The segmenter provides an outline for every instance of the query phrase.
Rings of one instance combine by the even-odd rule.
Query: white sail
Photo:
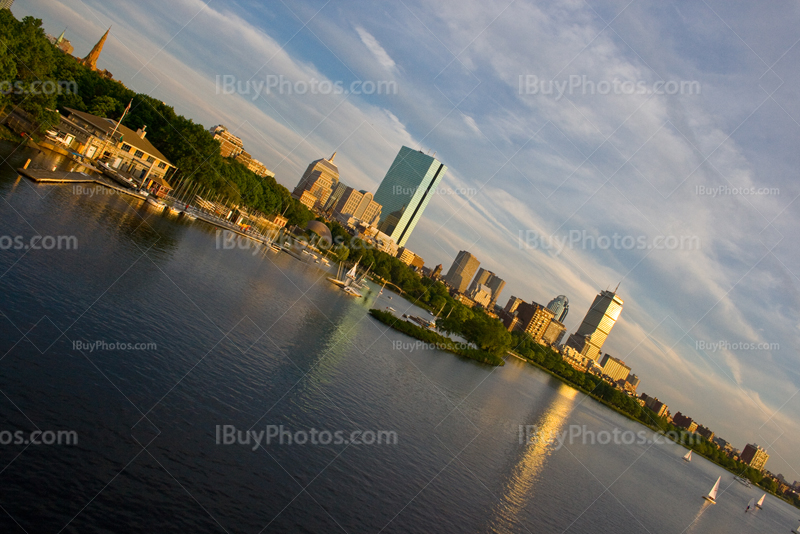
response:
[[[762,508],[766,495],[767,494],[763,494],[756,505],[760,508]]]
[[[745,511],[746,512],[753,508],[755,500],[754,498],[751,498],[749,502]]]
[[[693,451],[689,450],[686,455],[684,455],[683,459],[687,461],[691,461],[692,457],[692,452]]]
[[[719,477],[716,482],[715,484],[709,493],[708,496],[711,500],[716,500],[719,487],[721,479],[721,477]]]
[[[358,263],[357,261],[351,269],[347,274],[346,276],[350,278],[355,278],[357,274],[357,269]]]

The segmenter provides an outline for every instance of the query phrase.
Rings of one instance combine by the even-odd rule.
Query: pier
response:
[[[141,200],[145,200],[146,196],[112,182],[104,177],[99,175],[91,175],[81,172],[57,171],[35,168],[21,168],[17,171],[22,175],[38,183],[71,184],[92,183],[106,187]]]

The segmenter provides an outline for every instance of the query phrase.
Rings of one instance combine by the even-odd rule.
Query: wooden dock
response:
[[[146,197],[131,189],[129,189],[115,183],[101,175],[92,175],[81,172],[54,171],[36,168],[21,168],[17,171],[22,175],[38,183],[53,183],[62,184],[69,183],[73,184],[88,183],[94,183],[115,190],[120,193],[128,195],[144,201]]]

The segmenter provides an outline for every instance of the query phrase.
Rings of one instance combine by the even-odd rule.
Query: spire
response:
[[[110,31],[110,26],[109,28],[98,42],[92,49],[90,52],[82,61],[83,64],[93,70],[96,70],[96,63],[103,48],[105,42],[107,38]]]
[[[616,294],[620,284],[621,284],[621,280],[616,287],[614,293],[615,294]]]
[[[332,155],[328,160],[329,162],[333,162],[337,152],[335,151]]]
[[[64,39],[66,28],[65,29],[57,39],[55,44],[58,45],[62,43]]]

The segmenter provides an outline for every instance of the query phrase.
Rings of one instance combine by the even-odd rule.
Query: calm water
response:
[[[747,533],[787,532],[798,523],[799,511],[768,496],[764,511],[742,513],[749,499],[761,495],[734,482],[731,475],[701,459],[686,464],[677,445],[558,445],[541,440],[520,444],[518,425],[536,425],[547,434],[585,425],[588,432],[643,429],[526,364],[511,359],[504,368],[485,367],[447,354],[406,345],[414,341],[375,322],[366,314],[369,307],[390,305],[405,312],[408,302],[372,291],[361,301],[352,300],[325,281],[326,272],[285,255],[255,250],[217,250],[214,228],[153,213],[139,202],[115,195],[76,195],[72,186],[38,186],[14,173],[32,153],[18,152],[0,170],[0,236],[76,235],[78,250],[0,250],[0,431],[74,430],[78,445],[0,445],[0,522],[3,532],[403,532]],[[271,445],[260,447],[216,444],[217,424],[259,431],[278,424],[288,431],[396,431],[397,445]],[[717,506],[706,505],[701,498],[721,474],[724,480]],[[140,350],[108,349],[117,342],[156,344]],[[107,343],[105,350],[76,350],[76,341]],[[37,159],[33,165],[60,164]]]

